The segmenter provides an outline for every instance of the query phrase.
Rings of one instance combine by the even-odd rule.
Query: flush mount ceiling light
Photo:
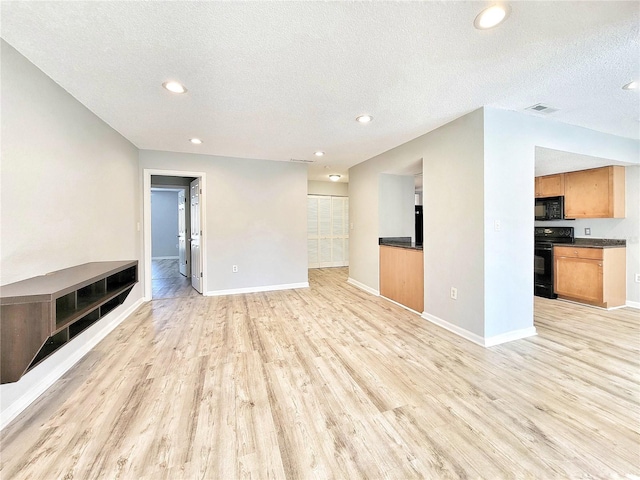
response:
[[[324,156],[325,153],[322,151],[317,151],[313,154],[316,156],[320,157]]]
[[[492,28],[503,22],[508,16],[510,12],[510,8],[506,5],[500,5],[496,4],[481,11],[475,18],[474,23],[475,28],[483,30]]]
[[[639,88],[639,82],[637,81],[633,81],[627,84],[622,87],[625,90],[638,90]]]
[[[357,122],[365,124],[371,122],[373,118],[371,115],[364,114],[357,117],[356,120]]]
[[[341,177],[342,176],[335,174],[331,174],[333,175],[329,175],[329,179],[332,181],[337,182]]]
[[[188,140],[193,144],[199,145],[203,143],[203,141],[201,139],[197,138],[192,138]]]
[[[164,82],[162,85],[165,89],[173,93],[180,94],[186,93],[187,91],[186,87],[180,83],[176,81],[167,81],[169,82]]]

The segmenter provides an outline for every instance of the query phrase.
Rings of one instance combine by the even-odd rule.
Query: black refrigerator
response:
[[[415,239],[416,245],[423,245],[423,207],[420,205],[415,205]]]

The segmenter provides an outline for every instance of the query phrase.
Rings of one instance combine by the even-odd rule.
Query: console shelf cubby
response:
[[[138,280],[138,261],[115,261],[89,263],[65,269],[0,287],[0,384],[18,381],[27,371],[122,303]]]

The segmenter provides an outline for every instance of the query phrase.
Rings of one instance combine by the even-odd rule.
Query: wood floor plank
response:
[[[536,336],[490,348],[477,346],[382,298],[375,297],[346,283],[347,269],[310,269],[310,288],[207,298],[171,285],[154,287],[154,300],[142,306],[0,433],[0,478],[5,479],[91,478],[126,479],[403,479],[416,478],[523,479],[634,478],[640,476],[640,311],[629,308],[607,311],[556,300],[535,298]],[[154,272],[158,280],[182,280],[168,267]]]

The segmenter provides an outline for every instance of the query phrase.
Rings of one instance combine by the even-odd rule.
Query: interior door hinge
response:
[[[200,276],[201,277],[203,277],[203,273],[201,271]]]

